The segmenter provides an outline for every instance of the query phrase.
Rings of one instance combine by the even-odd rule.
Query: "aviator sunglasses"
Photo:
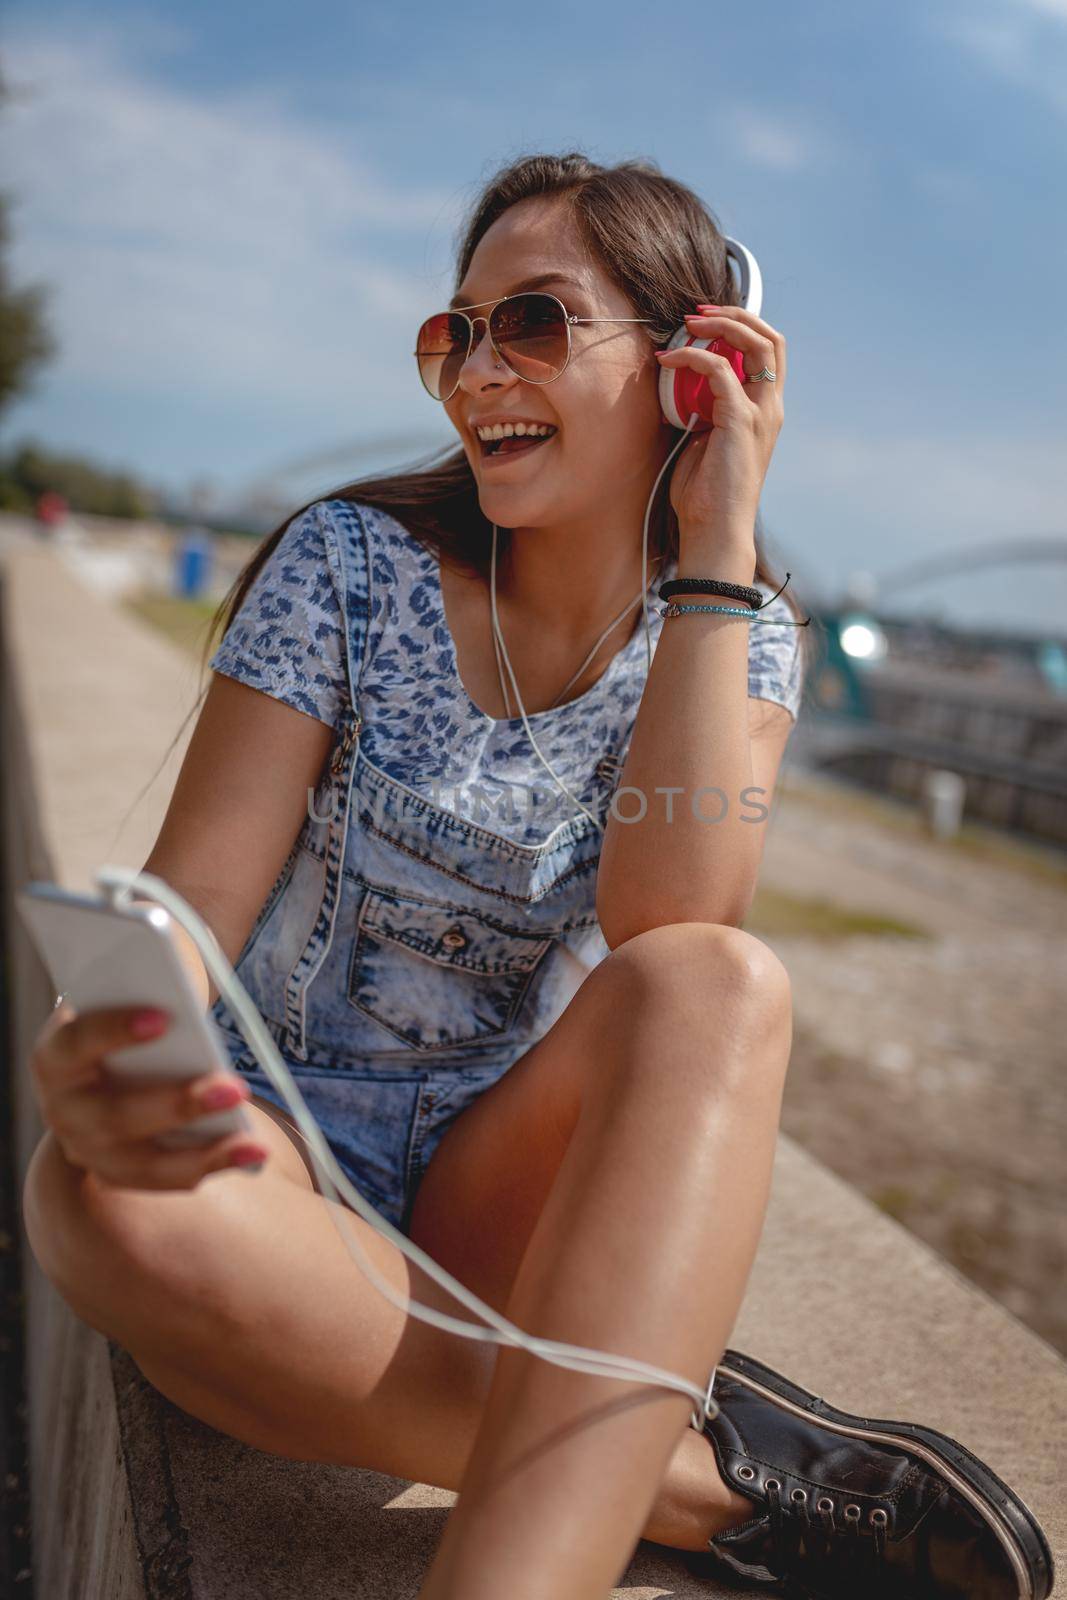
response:
[[[560,299],[549,293],[527,291],[428,317],[419,330],[415,354],[422,383],[433,399],[446,403],[458,389],[461,370],[474,345],[474,322],[485,322],[492,347],[502,363],[515,375],[536,385],[550,382],[564,373],[571,356],[571,326],[599,322],[652,323],[652,318],[583,318],[569,314]],[[488,317],[470,318],[466,313],[482,305],[492,306]]]

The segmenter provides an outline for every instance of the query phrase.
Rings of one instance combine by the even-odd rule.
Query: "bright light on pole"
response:
[[[885,634],[873,619],[856,614],[841,618],[839,625],[839,636],[842,649],[847,655],[859,661],[878,661],[886,656],[887,646]]]

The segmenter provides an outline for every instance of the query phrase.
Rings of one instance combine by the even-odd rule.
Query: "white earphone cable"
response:
[[[719,1412],[712,1397],[715,1369],[705,1391],[660,1367],[619,1355],[529,1335],[483,1302],[370,1205],[344,1174],[310,1111],[261,1016],[208,927],[176,891],[156,875],[107,864],[95,873],[96,882],[116,903],[128,903],[132,890],[144,893],[164,907],[192,939],[255,1058],[291,1112],[306,1141],[325,1196],[336,1204],[326,1207],[354,1260],[372,1283],[398,1309],[458,1336],[521,1348],[551,1363],[600,1376],[664,1386],[692,1397],[700,1408],[691,1414],[689,1425],[702,1433],[705,1421]],[[457,1300],[492,1325],[483,1329],[398,1294],[380,1274],[347,1226],[348,1212],[343,1201]]]
[[[572,794],[547,761],[536,742],[521,697],[500,626],[496,602],[497,525],[493,524],[490,598],[494,639],[503,655],[514,690],[527,735],[536,754],[556,784],[581,812],[591,820],[599,831],[604,832],[604,825]],[[677,442],[666,458],[657,476],[647,504],[644,518],[642,548],[642,571],[646,581],[641,595],[646,642],[647,670],[651,670],[652,654],[651,635],[647,605],[648,530],[651,511],[660,482],[672,459],[684,445],[695,423],[700,420],[698,413],[694,412]],[[604,639],[602,635],[580,672]]]

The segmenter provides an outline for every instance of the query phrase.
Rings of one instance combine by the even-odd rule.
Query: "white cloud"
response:
[[[1009,0],[1009,2],[1022,7],[1027,7],[1060,20],[1067,22],[1067,0]]]
[[[1050,106],[1059,114],[1067,114],[1067,33],[1062,25],[1067,21],[1067,0],[986,0],[983,4],[968,0],[965,8],[955,10],[931,8],[922,13],[924,27],[959,47],[994,75]]]
[[[1067,498],[1067,462],[1056,437],[1021,439],[931,437],[927,435],[848,434],[825,431],[794,436],[785,455],[790,494],[806,494],[812,503],[854,507],[851,523],[860,541],[889,526],[898,530],[900,557],[992,541],[1063,535],[1063,506]],[[888,569],[897,555],[887,549],[884,565]]]
[[[384,400],[410,392],[405,361],[415,324],[442,287],[444,275],[395,270],[375,241],[398,232],[450,240],[459,197],[433,188],[404,189],[345,147],[340,136],[305,120],[279,95],[177,89],[154,80],[130,59],[128,44],[98,28],[85,38],[51,25],[50,31],[16,31],[7,41],[3,74],[13,93],[5,109],[6,185],[15,199],[13,267],[18,279],[43,279],[55,286],[51,312],[62,354],[44,380],[108,384],[131,393],[174,389],[176,405],[191,387],[226,398],[263,400],[271,384],[319,411],[351,403],[353,385],[371,379]],[[142,54],[178,53],[183,42],[177,30],[141,28],[135,36]]]
[[[964,207],[978,206],[986,203],[988,198],[979,173],[941,164],[933,163],[917,168],[912,176],[915,186],[942,207],[948,205]]]
[[[741,152],[753,165],[780,172],[797,172],[813,167],[826,153],[823,140],[815,131],[784,114],[776,114],[765,105],[754,106],[746,102],[736,102],[718,110],[729,113],[721,117],[723,129],[738,146]]]

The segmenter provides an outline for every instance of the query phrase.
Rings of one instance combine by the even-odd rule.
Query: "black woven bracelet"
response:
[[[723,595],[745,602],[754,610],[760,609],[763,601],[762,593],[756,588],[726,581],[700,578],[677,578],[663,583],[658,590],[659,599],[667,600],[680,593],[707,593]]]

